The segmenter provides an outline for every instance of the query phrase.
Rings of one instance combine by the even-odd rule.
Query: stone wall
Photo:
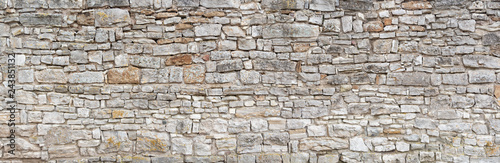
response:
[[[498,101],[500,94],[500,1],[436,0],[431,1],[375,0],[0,0],[1,87],[0,160],[30,161],[135,162],[311,162],[500,162],[500,131],[500,117]],[[9,154],[8,99],[8,55],[16,55],[16,148],[15,155]]]

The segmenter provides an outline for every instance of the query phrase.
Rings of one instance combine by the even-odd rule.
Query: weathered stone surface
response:
[[[38,83],[65,83],[69,80],[68,79],[66,75],[62,69],[45,69],[47,70],[37,71],[35,73],[35,77]]]
[[[20,70],[18,73],[18,82],[21,83],[29,83],[34,82],[34,71],[32,70]]]
[[[339,19],[327,19],[329,20],[325,20],[323,24],[323,30],[327,32],[340,32],[341,28],[341,23]]]
[[[449,9],[463,7],[466,3],[468,1],[464,0],[437,0],[439,1],[435,1],[433,5],[434,5],[434,8],[439,9]]]
[[[49,147],[48,148],[48,153],[51,159],[52,158],[66,158],[77,157],[79,152],[77,146],[75,145],[57,145]]]
[[[203,24],[205,25],[196,26],[194,29],[195,35],[198,36],[219,36],[221,34],[222,26],[221,24]]]
[[[131,23],[131,19],[128,11],[126,10],[119,9],[113,8],[115,9],[103,9],[95,10],[95,26],[100,27],[111,27],[115,25],[128,25]]]
[[[243,64],[241,60],[225,60],[217,63],[217,68],[216,66],[217,72],[228,72],[232,71],[241,70],[243,68]]]
[[[24,13],[19,16],[19,21],[20,21],[22,25],[29,26],[41,25],[58,26],[62,26],[63,24],[63,15],[59,14],[38,13],[37,13]]]
[[[301,150],[305,150],[322,151],[328,150],[345,149],[349,147],[349,143],[348,140],[345,140],[337,138],[327,138],[323,139],[311,138],[301,139],[299,146],[300,151]]]
[[[466,31],[472,32],[476,31],[475,30],[476,21],[474,20],[465,20],[463,21],[459,21],[458,23],[459,29]]]
[[[253,60],[253,65],[254,69],[259,70],[278,71],[295,71],[296,65],[296,63],[294,62],[278,60]]]
[[[247,133],[241,133],[243,134],[238,134],[237,139],[238,137],[238,145],[237,149],[238,153],[254,153],[261,152],[262,148],[262,144],[263,138],[261,134]]]
[[[15,97],[23,100],[18,101],[18,103],[23,104],[38,104],[38,102],[37,95],[35,93],[21,90],[19,90],[15,92]]]
[[[185,83],[203,83],[203,82],[205,78],[205,67],[202,65],[186,65],[182,67],[184,68],[183,72],[183,79]]]
[[[335,2],[331,0],[312,0],[309,5],[309,9],[313,10],[322,11],[334,11],[335,9]]]
[[[125,7],[130,5],[129,1],[127,0],[86,0],[87,7],[102,7],[106,6],[113,7]]]
[[[240,0],[219,0],[215,1],[211,0],[201,0],[200,2],[201,6],[209,8],[239,8],[240,4]]]
[[[48,0],[49,9],[50,8],[81,8],[83,4],[83,0]]]
[[[275,24],[273,25],[268,25],[263,27],[263,31],[262,36],[265,38],[277,38],[290,37],[294,38],[299,37],[317,37],[319,34],[319,27],[314,25],[304,24]]]
[[[241,27],[235,26],[225,26],[223,27],[222,28],[222,29],[227,36],[242,37],[244,37],[246,34],[247,33],[240,28]]]
[[[380,39],[382,40],[377,40],[373,42],[373,51],[376,53],[390,53],[390,52],[392,48],[392,43],[393,41],[389,39]]]
[[[140,79],[141,73],[140,69],[135,67],[129,67],[127,68],[118,68],[110,69],[107,73],[107,82],[111,84],[138,84]]]
[[[402,8],[411,10],[428,9],[432,8],[432,4],[431,6],[430,2],[427,2],[423,1],[425,2],[413,1],[409,1],[411,2],[406,2],[401,4],[402,6]]]
[[[496,76],[494,72],[486,70],[474,70],[468,72],[469,78],[469,82],[472,83],[488,83],[495,82],[496,80]]]
[[[372,32],[379,32],[384,30],[384,26],[381,21],[371,21],[369,22],[368,22],[364,24],[363,23],[363,28],[365,31]]]
[[[295,0],[291,1],[283,0],[264,0],[262,1],[262,5],[264,8],[273,9],[271,10],[289,9],[304,9],[305,5],[305,0]]]
[[[340,1],[340,7],[345,10],[361,11],[365,11],[370,10],[373,8],[373,0],[347,0],[345,1]]]
[[[134,56],[129,59],[130,65],[131,65],[139,67],[152,68],[160,68],[161,66],[161,59],[158,57],[148,57],[136,56]]]
[[[188,65],[192,63],[192,56],[187,54],[183,54],[185,55],[178,55],[167,58],[167,61],[166,59],[165,63],[167,66],[176,65],[178,66],[183,65]]]
[[[71,73],[68,78],[69,78],[69,83],[78,83],[82,84],[87,83],[103,83],[104,81],[104,73],[100,72],[84,72],[80,73]]]
[[[188,52],[188,48],[187,44],[183,44],[175,43],[174,44],[162,45],[158,46],[154,46],[153,51],[153,55],[172,55],[182,53],[186,53]]]
[[[500,68],[500,58],[495,57],[491,56],[483,55],[466,55],[462,57],[464,66],[479,68]]]

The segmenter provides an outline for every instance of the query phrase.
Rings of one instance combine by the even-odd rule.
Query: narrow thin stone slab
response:
[[[269,25],[264,27],[262,36],[265,38],[275,38],[292,37],[296,38],[305,37],[318,37],[319,33],[319,26],[312,25],[308,24],[276,24],[272,25]]]

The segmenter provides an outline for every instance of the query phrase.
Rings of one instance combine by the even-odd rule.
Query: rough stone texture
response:
[[[0,74],[1,124],[0,162],[225,162],[229,163],[292,162],[326,163],[343,162],[500,162],[500,58],[500,0],[199,0],[0,0],[0,52]],[[9,154],[10,95],[15,95],[16,155]],[[15,75],[15,87],[9,80]]]
[[[107,72],[107,82],[111,84],[138,84],[140,79],[141,73],[139,68],[133,67],[129,67],[127,68],[116,68],[112,69]]]

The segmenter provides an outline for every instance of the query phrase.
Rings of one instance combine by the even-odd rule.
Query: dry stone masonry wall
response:
[[[334,162],[500,162],[500,117],[498,101],[500,95],[500,0],[438,0],[420,1],[398,0],[0,0],[1,97],[0,160],[18,162],[224,162],[232,163],[289,162],[329,163]],[[8,80],[8,55],[15,55],[16,65],[16,155],[10,154],[7,100]]]

